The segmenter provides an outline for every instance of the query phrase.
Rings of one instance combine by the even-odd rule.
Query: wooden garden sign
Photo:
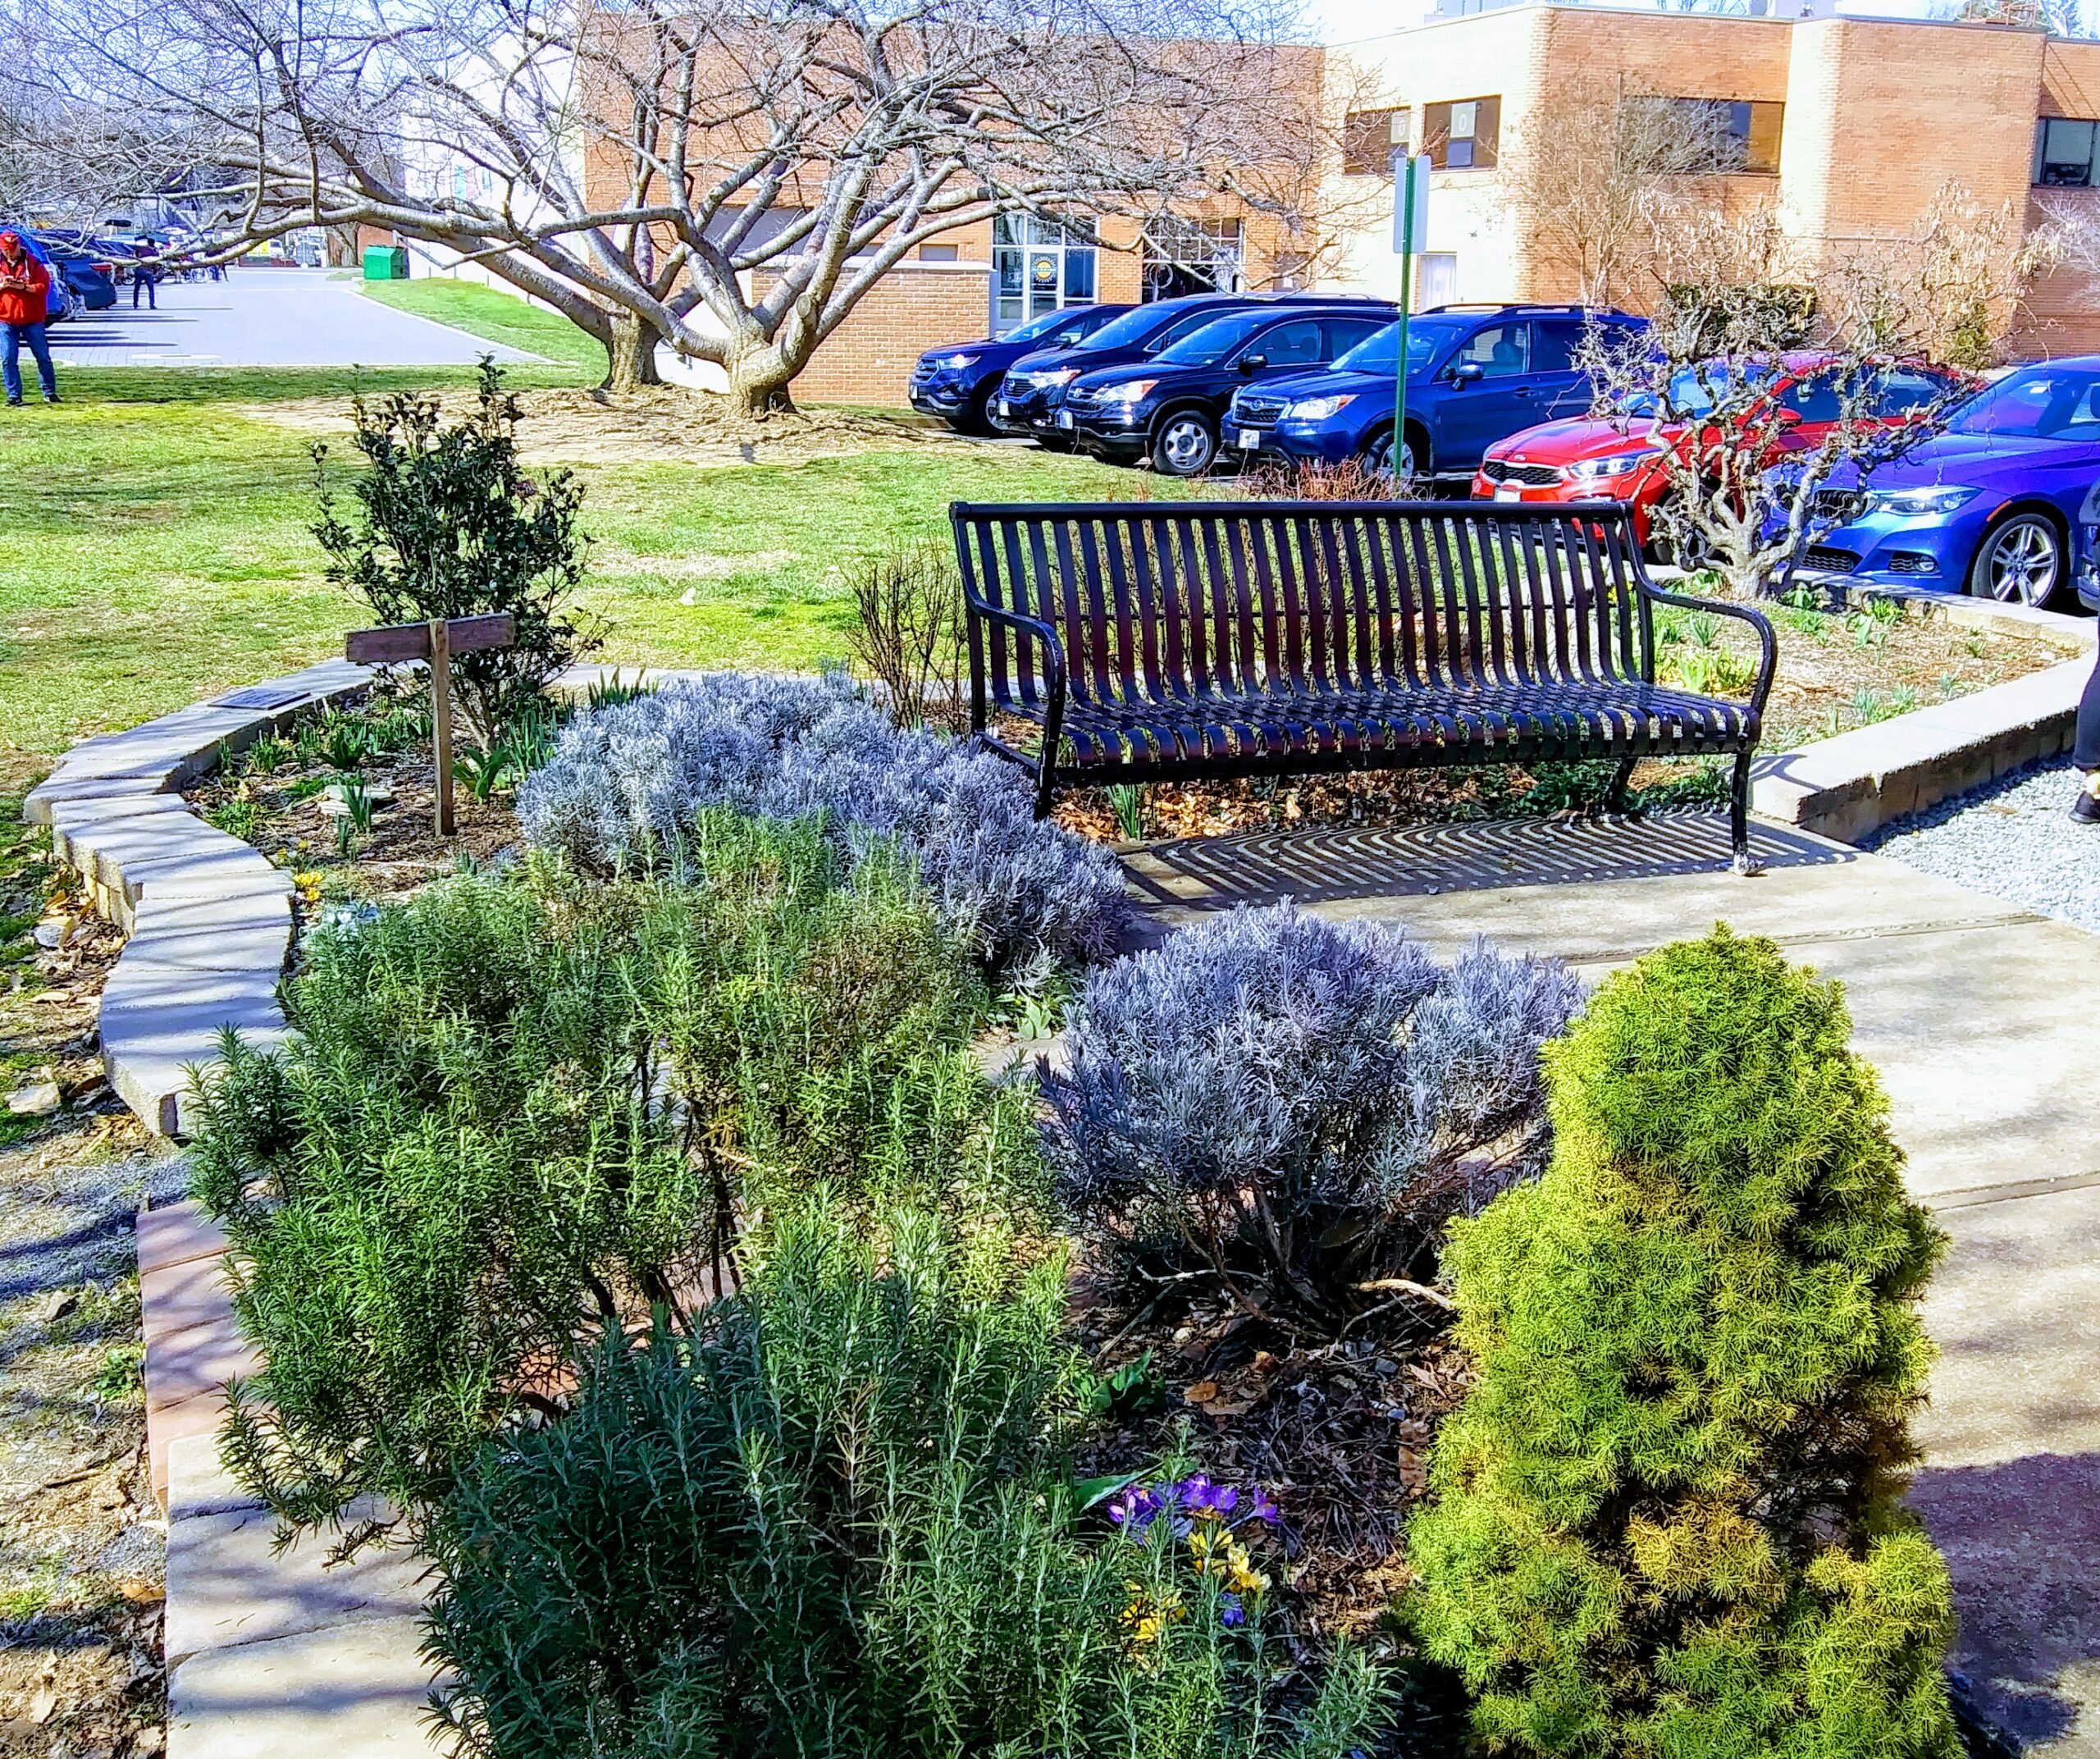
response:
[[[388,626],[353,632],[345,638],[345,657],[353,663],[381,665],[422,660],[428,662],[431,679],[434,764],[436,772],[436,832],[443,838],[454,834],[451,741],[452,723],[450,660],[451,654],[511,646],[516,637],[515,619],[511,614],[492,615]]]

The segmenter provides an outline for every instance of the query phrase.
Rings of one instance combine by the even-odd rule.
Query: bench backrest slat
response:
[[[966,588],[974,603],[1050,624],[1064,646],[1072,699],[1111,706],[1173,704],[1222,696],[1286,698],[1401,688],[1465,692],[1487,686],[1652,678],[1653,617],[1623,510],[1427,503],[1221,503],[956,506],[953,519]],[[1034,710],[1043,703],[1047,657],[1041,638],[993,618],[970,619],[970,660],[988,706]]]

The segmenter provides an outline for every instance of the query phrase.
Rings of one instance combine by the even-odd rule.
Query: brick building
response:
[[[1421,299],[1568,299],[1579,291],[1518,190],[1547,188],[1557,142],[1579,131],[1556,123],[1569,91],[1619,91],[1683,104],[1712,130],[1719,148],[1700,190],[1723,205],[1769,204],[1809,255],[1890,246],[1915,237],[1927,207],[1950,181],[1992,208],[2008,203],[2036,225],[2041,203],[2100,202],[2100,43],[2052,39],[2037,29],[1952,22],[1617,11],[1545,2],[1475,12],[1331,51],[1387,94],[1381,107],[1349,117],[1344,189],[1385,180],[1389,140],[1432,154],[1431,222],[1420,267]],[[2086,275],[2061,272],[2037,288],[2015,334],[2021,352],[2056,354],[2100,349],[2100,310]],[[1334,286],[1397,295],[1399,275],[1387,227],[1359,226],[1335,260]]]

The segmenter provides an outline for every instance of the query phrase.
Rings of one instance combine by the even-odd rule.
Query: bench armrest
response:
[[[1043,727],[1043,769],[1047,776],[1061,733],[1067,688],[1067,666],[1064,646],[1054,627],[1043,619],[988,603],[966,591],[965,601],[970,615],[1006,626],[1043,645],[1044,653],[1045,712]],[[987,723],[983,680],[973,642],[973,721],[975,730],[982,733]]]
[[[1769,618],[1758,610],[1727,601],[1703,599],[1694,596],[1674,592],[1643,578],[1640,587],[1652,600],[1685,609],[1733,618],[1748,623],[1758,633],[1760,651],[1759,668],[1751,688],[1750,707],[1761,719],[1775,673],[1778,656],[1776,635]]]

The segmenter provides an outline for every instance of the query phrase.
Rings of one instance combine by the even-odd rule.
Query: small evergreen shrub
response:
[[[1550,1171],[1453,1230],[1459,1339],[1478,1359],[1479,1383],[1436,1443],[1432,1504],[1412,1525],[1413,1620],[1429,1654],[1461,1670],[1476,1694],[1475,1729],[1497,1749],[1536,1754],[1751,1759],[1952,1759],[1959,1752],[1940,1663],[1952,1624],[1946,1565],[1901,1500],[1914,1451],[1906,1432],[1930,1357],[1915,1305],[1942,1242],[1920,1207],[1907,1201],[1874,1071],[1852,1052],[1840,990],[1789,966],[1769,941],[1714,935],[1663,949],[1600,987],[1571,1035],[1546,1051],[1555,1150]]]
[[[234,1395],[226,1451],[237,1473],[292,1524],[327,1524],[368,1491],[413,1512],[443,1488],[459,1457],[520,1412],[566,1409],[578,1341],[662,1310],[689,1318],[718,1283],[732,1282],[740,1221],[819,1178],[838,1181],[862,1207],[904,1197],[936,1204],[969,1194],[1025,1217],[1043,1208],[1027,1094],[991,1090],[967,1053],[986,1004],[981,979],[933,917],[901,856],[870,850],[847,884],[843,859],[815,825],[756,823],[705,815],[674,872],[597,884],[542,856],[510,878],[465,875],[308,939],[305,968],[290,986],[290,1045],[271,1054],[235,1044],[204,1085],[194,1186],[227,1230],[243,1269],[235,1313],[268,1365]]]
[[[1061,1254],[1017,1271],[1015,1240],[993,1219],[959,1228],[924,1213],[888,1217],[879,1251],[848,1213],[816,1194],[782,1216],[744,1289],[703,1337],[608,1338],[574,1412],[557,1425],[496,1437],[469,1467],[433,1522],[431,1549],[441,1571],[426,1647],[452,1677],[442,1711],[465,1752],[516,1759],[824,1754],[948,1759],[961,1753],[1159,1759],[1340,1759],[1390,1720],[1386,1693],[1366,1660],[1344,1650],[1312,1687],[1274,1632],[1239,1493],[1190,1479],[1162,1490],[1128,1496],[1124,1522],[1080,1515],[1070,1478],[1068,1391],[1075,1362],[1059,1336],[1066,1297]]]
[[[1069,1073],[1045,1072],[1049,1154],[1061,1195],[1084,1225],[1123,1250],[1175,1254],[1318,1324],[1335,1326],[1381,1297],[1359,1286],[1430,1254],[1443,1221],[1536,1168],[1543,1142],[1540,1049],[1578,1006],[1580,986],[1558,965],[1502,958],[1480,947],[1443,970],[1395,927],[1362,923],[1336,925],[1288,907],[1233,911],[1092,973],[1068,1026]]]
[[[518,812],[529,838],[595,869],[655,858],[710,806],[777,819],[825,813],[842,845],[856,851],[871,838],[892,838],[911,855],[940,913],[992,968],[1009,971],[1047,962],[1100,960],[1116,950],[1126,912],[1120,874],[1111,857],[1054,825],[1034,820],[1030,790],[1012,766],[924,731],[897,732],[842,678],[789,678],[727,674],[670,687],[639,701],[581,716],[563,733],[554,758],[519,790]]]
[[[600,644],[577,617],[573,600],[583,576],[585,541],[575,529],[583,490],[566,470],[534,481],[519,467],[515,432],[522,412],[490,357],[482,361],[473,410],[448,426],[435,396],[393,393],[375,408],[355,400],[354,444],[370,468],[351,482],[355,523],[339,519],[325,443],[313,447],[320,515],[313,532],[327,556],[326,577],[363,601],[381,625],[509,612],[517,621],[514,646],[455,655],[450,665],[460,715],[482,752],[491,751],[513,720],[538,701],[548,683]]]

